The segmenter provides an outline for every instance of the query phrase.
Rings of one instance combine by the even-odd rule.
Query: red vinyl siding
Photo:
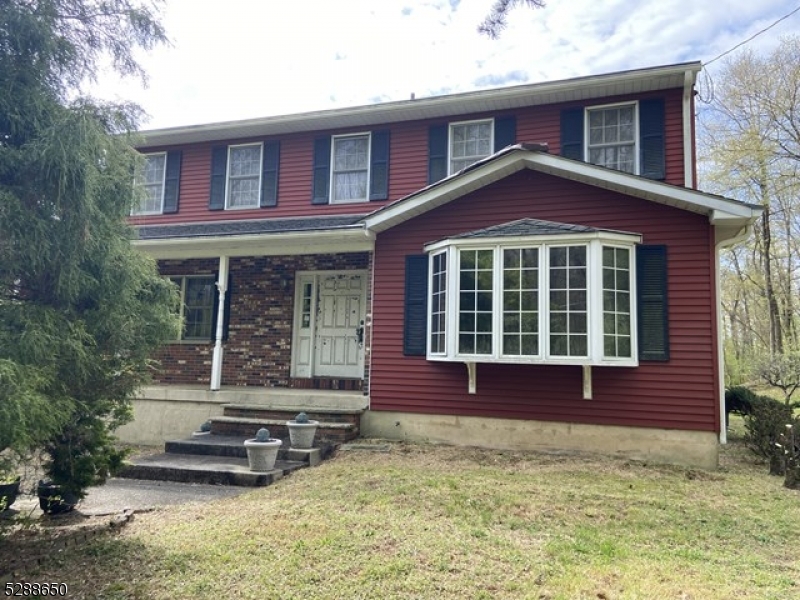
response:
[[[330,205],[311,205],[311,190],[314,138],[321,135],[358,132],[353,129],[289,135],[280,138],[280,160],[277,207],[258,209],[208,211],[210,182],[211,148],[216,145],[253,142],[261,139],[240,139],[193,145],[188,147],[148,148],[141,151],[183,150],[180,188],[179,211],[173,214],[132,217],[131,222],[135,225],[247,219],[277,218],[368,213],[378,208],[387,202],[365,202]],[[428,126],[445,120],[431,121],[411,121],[375,126],[372,130],[389,129],[391,138],[389,164],[389,201],[397,200],[426,186],[428,169]],[[577,105],[572,103],[536,106],[503,113],[459,115],[448,120],[456,121],[513,115],[517,117],[517,142],[547,143],[551,152],[558,155],[560,148],[560,111]],[[603,99],[580,106],[614,103],[652,97],[665,98],[666,182],[683,186],[682,89],[653,94]]]
[[[526,170],[378,235],[375,253],[373,344],[370,396],[372,409],[545,420],[714,431],[718,422],[713,271],[713,233],[706,217]],[[421,253],[426,242],[525,217],[642,233],[644,244],[667,244],[671,357],[669,362],[642,362],[638,368],[593,367],[593,400],[583,400],[581,367],[577,366],[478,364],[476,395],[467,394],[467,372],[464,364],[427,361],[424,357],[402,356],[404,256]]]

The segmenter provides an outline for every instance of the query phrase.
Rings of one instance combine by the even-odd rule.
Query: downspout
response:
[[[223,352],[222,341],[224,330],[225,312],[225,308],[229,268],[229,256],[220,256],[218,280],[216,284],[218,291],[218,298],[217,317],[215,337],[215,342],[212,359],[211,391],[217,391],[221,388],[222,366]]]
[[[721,282],[720,278],[721,264],[720,258],[722,250],[748,238],[752,232],[752,225],[748,224],[737,234],[731,238],[715,244],[715,284],[717,323],[717,347],[718,379],[720,418],[719,443],[727,444],[727,426],[725,412],[724,352],[724,336],[721,303]]]
[[[694,128],[693,101],[694,87],[695,79],[694,72],[687,70],[684,77],[684,87],[682,108],[683,114],[683,142],[684,154],[683,158],[684,162],[684,184],[686,188],[695,189],[694,174],[694,143],[693,126]]]

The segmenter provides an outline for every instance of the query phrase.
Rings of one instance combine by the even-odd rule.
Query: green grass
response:
[[[786,489],[736,443],[724,449],[723,466],[714,472],[648,465],[606,458],[519,453],[396,443],[390,453],[344,452],[317,468],[300,471],[272,486],[211,504],[172,507],[140,515],[117,536],[104,537],[18,576],[30,581],[68,582],[72,597],[115,599],[235,598],[326,599],[583,599],[785,599],[800,596],[800,493]]]

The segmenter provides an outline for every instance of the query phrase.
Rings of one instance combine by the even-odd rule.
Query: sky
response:
[[[800,0],[548,0],[545,9],[516,8],[509,13],[508,26],[496,41],[476,32],[495,0],[298,0],[288,2],[264,0],[165,0],[161,18],[172,45],[137,55],[150,77],[147,88],[137,79],[120,80],[108,71],[85,91],[101,99],[136,101],[149,116],[142,123],[142,129],[166,128],[281,115],[423,97],[563,79],[691,61],[709,62],[800,7]],[[782,36],[800,33],[799,11],[742,47],[758,53],[770,53]],[[700,85],[709,86],[725,59],[710,63]]]

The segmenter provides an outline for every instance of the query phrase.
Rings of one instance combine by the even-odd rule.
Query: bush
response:
[[[745,435],[745,442],[754,453],[769,460],[771,474],[784,475],[784,451],[778,444],[780,437],[786,431],[786,425],[794,422],[792,407],[767,396],[753,394],[751,401],[750,414],[744,417]]]

